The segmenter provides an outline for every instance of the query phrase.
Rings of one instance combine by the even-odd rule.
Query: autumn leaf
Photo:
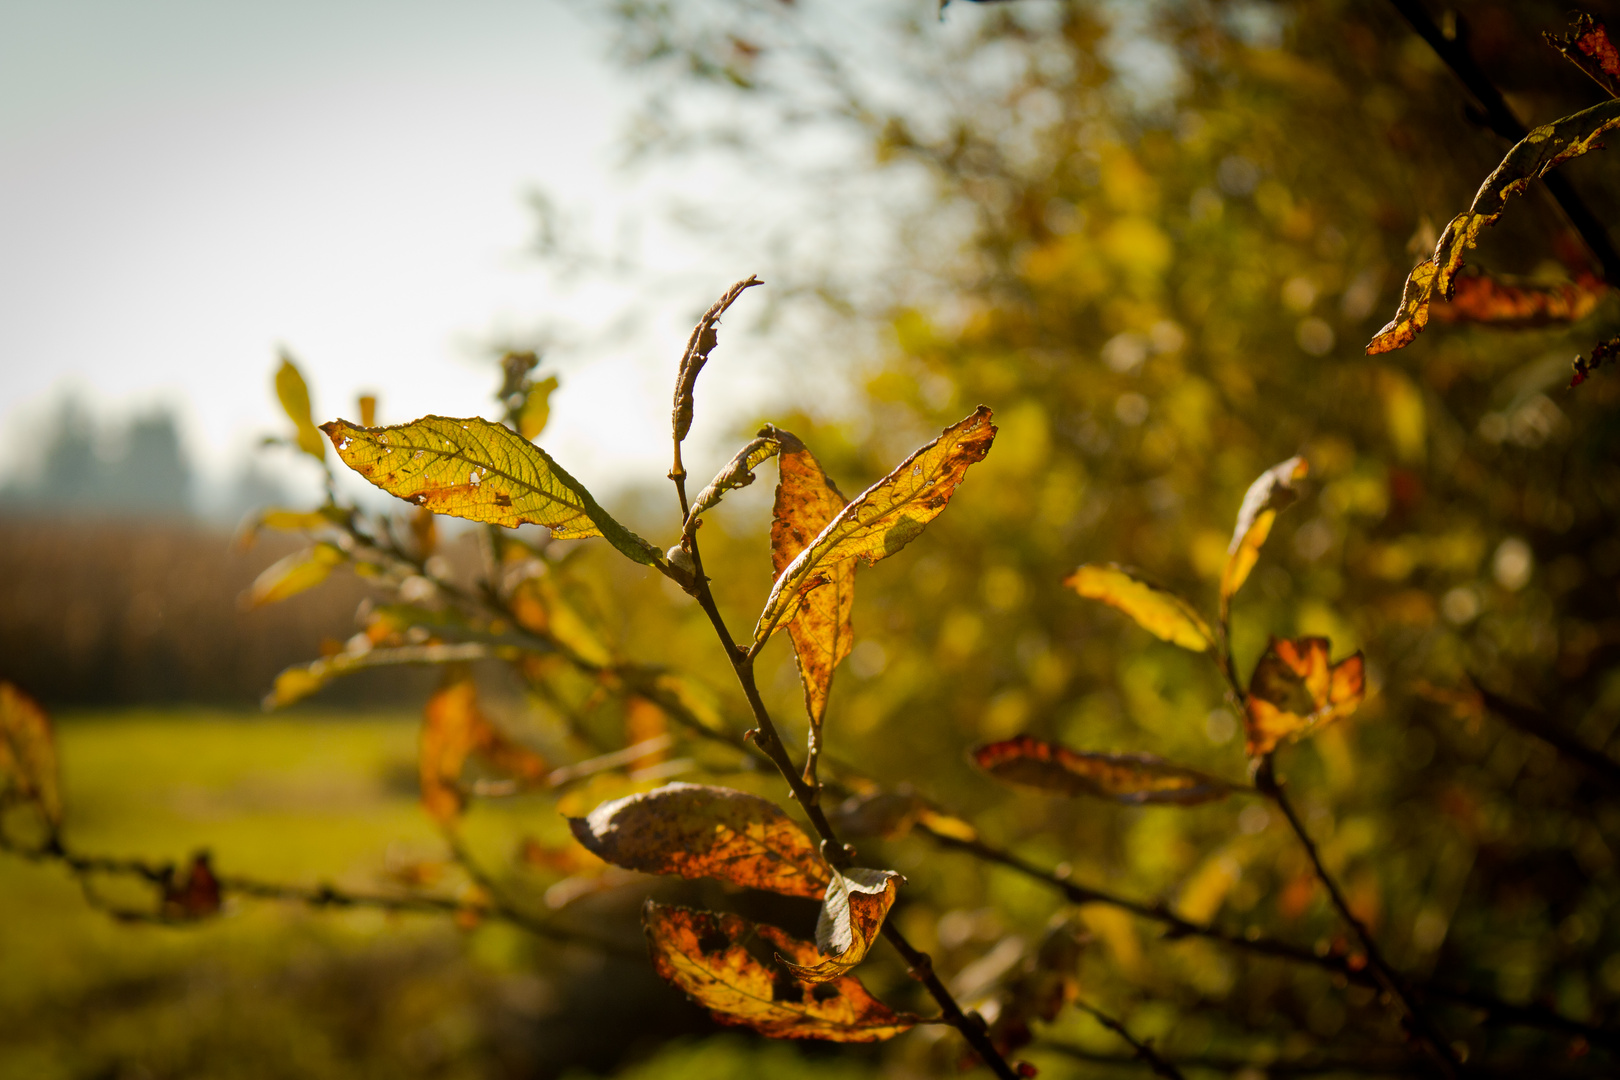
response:
[[[1272,639],[1253,672],[1245,705],[1245,724],[1248,754],[1254,758],[1270,753],[1282,740],[1294,741],[1336,719],[1353,713],[1364,696],[1364,663],[1360,651],[1334,665],[1329,663],[1330,641],[1319,636],[1294,639]]]
[[[1159,638],[1195,652],[1205,651],[1213,645],[1213,634],[1194,608],[1179,596],[1142,580],[1132,572],[1114,564],[1085,564],[1065,579],[1063,584],[1084,597],[1099,600],[1127,614],[1145,629]]]
[[[877,1042],[905,1032],[919,1021],[914,1015],[894,1012],[871,995],[854,975],[844,975],[811,987],[762,961],[749,946],[771,949],[802,967],[818,962],[816,945],[795,939],[773,926],[751,923],[737,915],[713,913],[657,904],[649,900],[643,910],[643,922],[655,971],[704,1007],[721,1023],[748,1027],[771,1038],[811,1038],[837,1042]]]
[[[306,382],[290,356],[283,351],[281,358],[281,364],[275,376],[275,387],[278,398],[286,415],[294,423],[297,444],[302,451],[321,461],[325,462],[325,443],[313,423],[310,397]]]
[[[549,421],[551,396],[559,384],[558,378],[554,375],[531,385],[526,391],[517,415],[518,430],[524,439],[531,441],[541,434]]]
[[[375,426],[376,420],[377,398],[375,394],[360,394],[357,400],[357,405],[361,420],[361,425],[367,427]]]
[[[589,665],[600,667],[613,663],[612,651],[590,619],[586,618],[569,598],[552,573],[524,578],[513,590],[511,604],[514,613],[523,627],[533,633],[541,635],[560,646],[575,658]]]
[[[1525,191],[1532,179],[1540,178],[1564,162],[1600,147],[1600,136],[1620,124],[1620,101],[1609,101],[1534,129],[1512,149],[1481,186],[1469,209],[1453,218],[1439,237],[1434,254],[1414,268],[1406,282],[1396,317],[1381,329],[1365,349],[1369,355],[1400,349],[1411,343],[1428,323],[1431,303],[1438,298],[1450,299],[1467,250],[1475,246],[1482,230],[1496,222],[1508,197]]]
[[[597,806],[587,817],[568,820],[579,843],[609,863],[646,873],[705,878],[801,897],[822,899],[830,876],[814,842],[772,802],[753,795],[726,788],[678,782]]]
[[[52,828],[60,825],[62,814],[54,736],[50,722],[41,706],[9,682],[0,682],[0,808],[15,804],[34,804]]]
[[[665,560],[656,548],[611,517],[580,484],[540,449],[506,426],[477,417],[462,419],[428,416],[411,423],[379,428],[362,428],[340,420],[321,425],[345,463],[377,487],[435,513],[510,527],[530,523],[546,526],[559,539],[602,536],[634,562],[657,566]]]
[[[699,515],[718,504],[726,492],[751,485],[755,478],[754,469],[778,453],[779,445],[773,426],[767,425],[757,436],[740,450],[693,502],[683,527],[683,535],[688,537],[694,534],[698,526]]]
[[[264,709],[271,710],[288,706],[318,691],[334,678],[370,668],[405,665],[440,665],[486,658],[496,654],[489,646],[480,642],[456,642],[368,649],[356,652],[346,650],[310,663],[291,666],[280,673],[261,702]]]
[[[218,914],[222,906],[222,893],[221,886],[210,865],[210,858],[207,852],[198,852],[193,858],[184,877],[177,880],[171,876],[163,885],[162,912],[165,919],[181,921],[194,921]]]
[[[1143,753],[1102,753],[1077,751],[1027,735],[978,747],[972,754],[975,764],[1002,781],[1070,796],[1086,794],[1126,804],[1163,804],[1192,805],[1225,797],[1233,786],[1217,778]]]
[[[1491,325],[1503,329],[1532,328],[1550,324],[1580,321],[1591,313],[1609,290],[1609,285],[1590,273],[1580,273],[1572,283],[1538,284],[1485,274],[1458,274],[1451,299],[1433,302],[1432,314],[1444,322],[1471,322]]]
[[[627,762],[627,767],[633,772],[654,766],[668,759],[667,747],[673,742],[668,735],[668,719],[663,709],[647,698],[632,694],[626,701],[624,727],[626,749],[643,745],[647,751]]]
[[[828,582],[804,595],[798,612],[787,624],[803,688],[810,725],[810,748],[805,775],[813,775],[813,764],[820,747],[820,734],[835,669],[848,656],[853,644],[852,615],[856,559],[846,559],[824,570]],[[778,577],[848,503],[805,445],[792,433],[776,430],[780,445],[779,472],[770,534],[773,570]]]
[[[1308,474],[1308,461],[1297,455],[1267,470],[1251,484],[1240,507],[1221,580],[1220,597],[1223,620],[1231,599],[1242,587],[1258,559],[1260,549],[1268,538],[1277,513],[1296,502],[1299,494],[1294,485]]]
[[[811,964],[778,954],[777,958],[790,973],[802,981],[815,984],[827,983],[843,975],[862,961],[880,932],[884,921],[895,899],[897,888],[905,879],[893,871],[857,868],[834,871],[825,893],[816,928],[816,947],[823,956]]]
[[[694,412],[694,396],[696,379],[717,344],[717,325],[721,316],[747,289],[764,283],[752,276],[736,283],[700,317],[690,336],[679,367],[672,412],[672,427],[675,444],[681,443],[689,432]]]
[[[545,778],[548,766],[542,758],[499,733],[478,707],[476,686],[465,666],[448,668],[440,686],[425,706],[418,759],[422,801],[429,814],[442,824],[451,824],[462,812],[465,802],[459,780],[468,758],[475,753],[501,772],[533,784]]]
[[[756,650],[774,631],[795,618],[807,592],[830,582],[833,570],[843,561],[860,558],[870,565],[901,550],[943,511],[971,465],[986,457],[996,433],[991,410],[981,405],[972,415],[943,431],[940,437],[916,451],[887,476],[849,503],[779,574],[755,629],[754,646]]]
[[[323,542],[282,558],[260,573],[242,600],[243,607],[256,608],[285,600],[324,582],[334,568],[347,560],[346,554],[333,544]]]
[[[1549,33],[1543,35],[1546,40],[1580,70],[1598,83],[1611,98],[1620,97],[1620,52],[1611,41],[1604,25],[1596,22],[1590,14],[1577,14],[1569,32],[1562,37]]]

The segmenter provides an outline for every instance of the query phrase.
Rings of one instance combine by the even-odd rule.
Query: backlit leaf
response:
[[[884,920],[893,904],[898,886],[905,879],[893,871],[858,868],[834,871],[825,894],[816,929],[816,947],[823,956],[812,964],[778,954],[777,958],[792,975],[808,983],[827,983],[843,975],[863,960],[881,931]]]
[[[1101,753],[1077,751],[1027,735],[978,747],[972,754],[976,765],[1003,781],[1070,796],[1090,795],[1126,804],[1163,804],[1192,805],[1226,797],[1232,786],[1222,780],[1144,753]]]
[[[737,915],[713,913],[646,902],[642,918],[656,972],[706,1008],[722,1023],[749,1027],[771,1038],[812,1038],[838,1042],[876,1042],[904,1033],[919,1021],[914,1015],[894,1013],[869,993],[856,977],[847,974],[817,986],[807,986],[756,956],[754,949],[771,950],[804,967],[818,962],[816,945],[795,939],[773,926],[751,923]]]
[[[677,875],[688,878],[712,878],[733,884],[820,900],[831,877],[815,843],[773,803],[750,794],[725,788],[676,782],[652,791],[601,804],[586,817],[568,819],[575,836],[587,849],[615,865],[648,873]]]
[[[540,449],[506,426],[477,417],[462,419],[428,416],[411,423],[380,428],[361,428],[338,419],[322,426],[346,464],[379,488],[435,513],[511,527],[527,523],[544,525],[559,539],[602,536],[628,557],[646,565],[658,565],[664,560],[660,551],[612,518],[579,483]]]
[[[1547,32],[1545,39],[1579,69],[1595,81],[1612,97],[1620,97],[1620,52],[1611,41],[1605,27],[1595,21],[1591,15],[1582,13],[1576,16],[1569,32],[1562,38]]]
[[[1505,329],[1524,328],[1579,321],[1591,313],[1609,290],[1609,285],[1589,273],[1578,274],[1575,281],[1555,284],[1538,284],[1485,274],[1469,274],[1456,277],[1452,298],[1433,302],[1432,314],[1444,322],[1471,322],[1487,324]]]
[[[811,761],[820,747],[820,733],[835,668],[848,656],[853,644],[852,615],[856,561],[850,558],[826,568],[827,583],[809,592],[787,627],[793,645],[810,721]],[[771,547],[773,571],[779,576],[848,503],[804,444],[789,432],[777,430],[780,443],[779,476],[772,516]]]
[[[550,407],[550,397],[559,385],[558,378],[554,375],[530,386],[527,390],[517,416],[519,433],[527,440],[531,441],[540,435],[549,421]]]
[[[1513,148],[1479,188],[1470,208],[1450,221],[1440,236],[1433,255],[1413,269],[1406,282],[1397,315],[1371,340],[1365,351],[1373,355],[1402,348],[1411,343],[1428,323],[1431,303],[1440,297],[1450,299],[1467,250],[1476,244],[1482,230],[1496,222],[1508,197],[1525,191],[1530,181],[1541,177],[1564,162],[1601,147],[1600,136],[1620,124],[1620,101],[1609,101],[1534,129]]]
[[[774,428],[768,425],[757,436],[740,450],[693,502],[683,528],[683,535],[690,536],[696,531],[699,515],[717,504],[727,491],[749,486],[755,479],[753,470],[778,453],[779,445]]]
[[[478,740],[479,717],[475,685],[465,670],[450,670],[440,687],[426,702],[420,738],[418,763],[422,803],[430,815],[443,824],[452,823],[464,808],[464,798],[459,787],[460,775],[466,760]]]
[[[1328,723],[1354,712],[1364,696],[1364,663],[1360,651],[1334,665],[1329,663],[1330,641],[1319,636],[1294,639],[1272,639],[1252,674],[1245,706],[1246,751],[1254,758],[1271,752],[1281,741],[1294,741]]]
[[[832,570],[842,561],[860,557],[869,565],[900,551],[943,511],[971,465],[986,457],[996,433],[991,410],[981,405],[972,415],[943,431],[940,437],[916,451],[889,474],[848,504],[778,576],[753,634],[756,648],[781,626],[793,621],[808,591],[830,583]]]
[[[0,808],[13,804],[34,804],[52,827],[60,824],[62,811],[58,780],[58,769],[52,727],[43,709],[34,701],[9,682],[0,682]]]
[[[1085,564],[1065,579],[1063,584],[1084,597],[1099,600],[1127,614],[1145,629],[1161,639],[1196,652],[1206,651],[1213,643],[1213,634],[1195,609],[1178,595],[1148,583],[1127,570],[1114,564]]]
[[[310,397],[306,382],[295,364],[287,354],[283,352],[280,366],[275,376],[275,387],[278,398],[286,415],[294,424],[297,444],[302,451],[321,461],[325,461],[325,443],[313,423]]]
[[[268,567],[256,578],[245,599],[246,606],[254,608],[282,601],[316,586],[325,581],[335,567],[346,561],[347,557],[336,545],[322,542],[302,551],[287,556]]]
[[[543,635],[589,665],[606,666],[614,660],[611,650],[590,620],[584,617],[566,594],[553,573],[523,579],[513,590],[511,605],[521,624],[531,632]]]
[[[1295,456],[1269,469],[1251,484],[1240,507],[1221,580],[1220,598],[1223,611],[1245,582],[1258,559],[1259,551],[1269,536],[1277,512],[1293,504],[1300,494],[1293,484],[1308,474],[1309,465],[1304,458]]]
[[[406,665],[440,665],[485,658],[496,654],[489,645],[477,641],[367,649],[363,651],[343,651],[316,661],[284,669],[277,677],[270,692],[261,701],[266,711],[287,706],[316,692],[336,677],[375,667]]]

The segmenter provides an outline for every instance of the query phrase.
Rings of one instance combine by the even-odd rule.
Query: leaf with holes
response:
[[[377,487],[435,513],[510,527],[531,523],[547,527],[557,539],[603,537],[624,554],[638,563],[657,566],[665,560],[659,550],[612,518],[582,485],[540,449],[506,426],[477,417],[461,419],[427,416],[411,423],[379,428],[362,428],[340,420],[321,425],[345,463]]]
[[[822,955],[812,964],[778,954],[777,958],[792,975],[808,983],[827,983],[843,975],[863,960],[880,933],[885,919],[894,902],[898,885],[906,879],[893,871],[857,868],[834,871],[826,891],[816,927],[816,947]]]
[[[568,819],[575,836],[588,850],[614,865],[648,873],[704,878],[801,897],[822,898],[829,881],[829,871],[810,837],[772,802],[747,793],[726,788],[678,782],[597,806],[587,817]]]
[[[972,415],[943,431],[940,437],[916,451],[889,474],[848,504],[779,574],[757,624],[753,640],[757,647],[776,630],[794,620],[808,592],[831,582],[831,573],[842,561],[860,558],[870,565],[901,550],[943,511],[970,466],[987,456],[996,433],[991,410],[981,405]]]
[[[296,442],[301,450],[320,461],[325,461],[325,443],[313,422],[310,396],[305,380],[290,356],[283,352],[280,365],[274,380],[277,395],[284,412],[294,425]]]
[[[751,923],[739,916],[662,905],[649,900],[643,910],[643,924],[656,972],[705,1008],[721,1023],[748,1027],[771,1038],[810,1038],[838,1042],[877,1042],[910,1030],[919,1020],[911,1014],[895,1013],[869,993],[854,975],[845,975],[808,987],[768,961],[771,951],[803,966],[818,962],[816,945],[795,939],[773,926]]]
[[[1330,644],[1326,638],[1308,637],[1296,639],[1272,639],[1253,672],[1245,705],[1246,750],[1252,758],[1268,754],[1282,741],[1294,741],[1339,718],[1352,714],[1364,697],[1364,661],[1359,651],[1336,664],[1329,664]]]
[[[1439,238],[1434,253],[1409,273],[1396,316],[1380,330],[1365,349],[1369,355],[1405,348],[1428,323],[1431,303],[1440,298],[1451,299],[1467,250],[1475,246],[1483,229],[1496,223],[1508,198],[1526,190],[1531,180],[1542,177],[1564,162],[1601,147],[1600,136],[1620,124],[1620,101],[1612,100],[1536,128],[1513,147],[1480,187],[1469,209],[1451,219]]]
[[[1081,566],[1062,583],[1082,596],[1101,601],[1127,614],[1143,628],[1163,640],[1196,652],[1206,651],[1213,645],[1213,634],[1197,611],[1180,596],[1145,581],[1132,572],[1114,564],[1087,564]]]
[[[1299,493],[1294,484],[1308,474],[1309,465],[1303,457],[1295,456],[1267,470],[1251,484],[1240,507],[1221,580],[1220,598],[1223,615],[1231,599],[1242,587],[1257,561],[1260,549],[1268,538],[1277,513],[1297,501]]]
[[[856,560],[848,559],[826,569],[827,583],[809,592],[787,627],[794,650],[810,722],[811,759],[820,748],[820,734],[835,669],[848,655],[853,645],[852,616]],[[779,576],[848,503],[804,444],[790,432],[776,431],[780,443],[779,472],[770,534],[773,571]]]
[[[42,707],[9,682],[0,682],[0,810],[9,805],[33,804],[52,827],[60,824],[62,814],[54,736],[50,722]]]
[[[973,761],[981,768],[1002,781],[1070,796],[1090,795],[1125,804],[1162,804],[1193,805],[1226,797],[1233,786],[1215,777],[1142,753],[1102,753],[1077,751],[1027,735],[1014,738],[981,746],[973,752]]]

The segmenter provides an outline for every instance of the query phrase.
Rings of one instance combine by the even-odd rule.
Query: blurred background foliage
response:
[[[835,680],[826,732],[830,776],[845,762],[886,786],[908,785],[1034,861],[1202,920],[1326,949],[1344,932],[1283,821],[1243,798],[1185,810],[1053,799],[1003,788],[969,767],[969,745],[1026,731],[1085,749],[1145,750],[1236,780],[1246,775],[1241,736],[1214,668],[1058,586],[1079,562],[1128,563],[1211,610],[1235,510],[1256,474],[1298,452],[1312,465],[1304,499],[1282,517],[1234,614],[1239,669],[1248,672],[1271,634],[1329,636],[1335,657],[1365,650],[1371,687],[1359,713],[1281,755],[1280,769],[1352,903],[1401,969],[1604,1025],[1620,1005],[1620,922],[1614,917],[1620,800],[1611,782],[1482,710],[1467,680],[1539,708],[1548,726],[1601,751],[1620,724],[1620,385],[1609,371],[1568,392],[1570,358],[1620,327],[1612,297],[1582,324],[1507,331],[1436,322],[1407,351],[1366,358],[1361,347],[1393,312],[1404,274],[1508,148],[1468,117],[1464,90],[1390,5],[1377,3],[1000,4],[970,10],[904,3],[862,22],[820,5],[742,0],[672,5],[629,0],[611,10],[620,59],[651,87],[634,149],[651,160],[714,156],[774,183],[790,173],[805,212],[768,224],[782,239],[764,291],[800,302],[803,358],[849,406],[739,421],[738,446],[767,418],[801,436],[850,495],[981,401],[996,410],[997,446],[911,550],[857,576],[856,649]],[[504,928],[283,910],[253,902],[216,924],[185,930],[111,926],[50,869],[6,865],[0,954],[32,957],[8,986],[6,1069],[29,1075],[565,1075],[570,1069],[638,1076],[929,1074],[954,1068],[955,1044],[926,1032],[841,1055],[724,1035],[636,963],[553,946]],[[210,715],[135,721],[69,714],[62,726],[72,828],[83,846],[141,851],[211,845],[219,863],[285,878],[378,881],[402,860],[443,858],[414,797],[409,727],[293,709],[283,727]],[[75,652],[72,613],[152,590],[185,648],[264,650],[254,619],[292,619],[305,658],[348,636],[363,583],[345,577],[263,613],[228,610],[255,570],[216,566],[226,538],[188,534],[133,571],[144,535],[134,525],[105,539],[7,505],[7,595],[48,597],[5,605],[2,674],[60,707],[112,701],[247,701],[290,656],[164,678],[108,674],[141,633],[133,600],[97,650]],[[1171,1057],[1273,1062],[1335,1049],[1371,1061],[1401,1044],[1387,1008],[1315,970],[1182,939],[1106,907],[1086,905],[1082,990]],[[861,842],[863,859],[908,875],[894,918],[964,992],[1022,954],[1065,907],[1056,892],[912,838]],[[743,707],[701,612],[673,586],[589,543],[551,546],[553,572],[607,653],[692,674],[718,719],[741,732]],[[1563,5],[1485,2],[1463,6],[1469,47],[1524,121],[1539,124],[1596,102],[1596,90],[1539,39],[1567,25]],[[500,721],[560,761],[625,745],[626,711],[578,686],[569,711],[495,670],[479,675]],[[700,534],[718,598],[733,629],[749,626],[770,585],[767,482],[729,496]],[[1558,281],[1579,253],[1551,199],[1532,189],[1474,252],[1491,269]],[[1458,1009],[1438,1014],[1474,1060],[1539,1061],[1549,1070],[1612,1071],[1611,1051],[1531,1028],[1483,1027]],[[1142,1074],[1111,1035],[1070,1009],[1024,1054],[1048,1076]],[[471,842],[505,866],[525,835],[561,849],[557,799],[535,796],[469,812]],[[634,528],[665,546],[679,528],[668,488],[650,483],[612,501]],[[761,683],[773,712],[802,743],[801,695],[784,642],[762,657]],[[633,943],[642,880],[564,902]],[[1600,151],[1566,169],[1601,218],[1620,201],[1620,170]],[[777,798],[782,788],[720,749],[694,748],[692,765]],[[875,993],[906,1002],[914,992],[891,953],[861,969]],[[385,679],[313,707],[406,699],[430,685]],[[750,224],[713,207],[694,219],[694,242],[724,244]],[[229,792],[226,806],[163,820],[168,790]],[[538,905],[569,872],[554,862],[509,871]],[[610,774],[561,797],[572,814],[635,787]],[[250,757],[265,788],[314,786],[275,811],[232,771]],[[739,335],[723,335],[706,383],[749,363]],[[671,894],[761,915],[756,899],[659,886]],[[217,600],[218,617],[185,606],[187,581]],[[354,742],[347,758],[308,749],[312,736]],[[687,463],[700,482],[730,454]],[[813,912],[774,912],[801,933]],[[800,231],[839,241],[806,252]]]

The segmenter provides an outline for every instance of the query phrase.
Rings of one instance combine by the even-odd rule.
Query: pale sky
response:
[[[215,480],[234,469],[258,435],[283,427],[269,385],[277,345],[292,349],[313,385],[317,418],[352,414],[359,390],[380,391],[382,421],[490,412],[491,369],[482,364],[484,342],[558,326],[563,383],[544,444],[587,484],[666,469],[669,381],[692,316],[751,265],[719,265],[711,252],[659,249],[657,229],[645,229],[641,258],[659,269],[659,286],[603,283],[569,291],[525,250],[536,228],[523,193],[538,185],[564,207],[584,211],[605,239],[624,218],[656,216],[656,178],[633,181],[615,168],[615,148],[640,90],[606,59],[607,35],[585,8],[554,0],[465,0],[461,3],[189,0],[0,0],[0,477],[28,460],[27,436],[67,388],[78,389],[102,416],[163,402],[179,408],[190,454]],[[641,331],[604,344],[602,330],[631,307],[646,312]]]

